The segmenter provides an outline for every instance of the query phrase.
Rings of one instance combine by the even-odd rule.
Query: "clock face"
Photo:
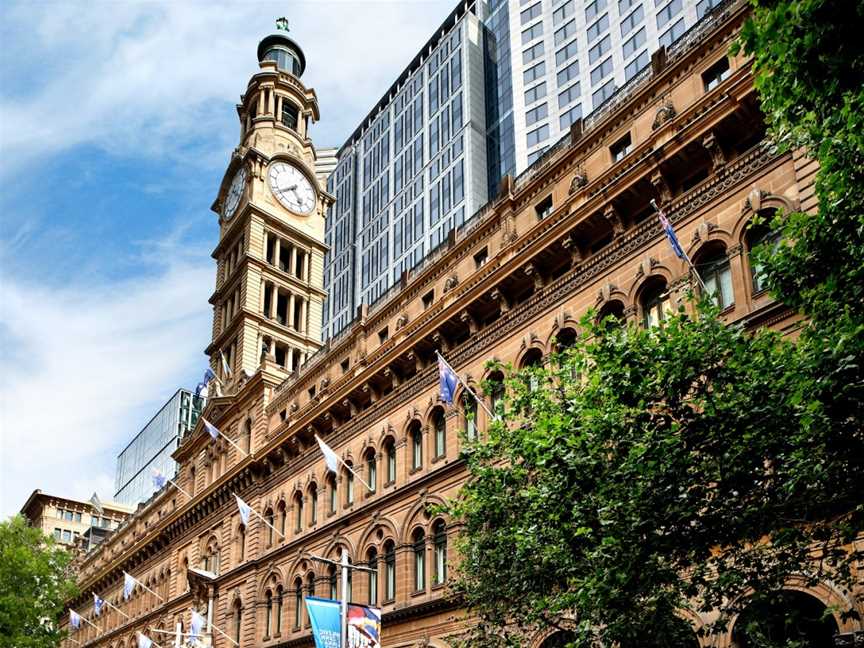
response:
[[[281,204],[292,211],[303,214],[308,214],[314,209],[316,202],[316,195],[315,190],[305,174],[292,164],[282,161],[278,161],[270,165],[269,174],[269,183],[272,191]]]
[[[235,212],[242,196],[246,180],[246,167],[242,166],[235,174],[232,180],[223,205],[223,216],[226,221],[231,219]]]

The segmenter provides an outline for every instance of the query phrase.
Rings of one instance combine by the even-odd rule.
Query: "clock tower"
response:
[[[206,349],[212,368],[224,386],[230,386],[243,372],[251,376],[264,361],[275,371],[292,372],[320,347],[323,299],[324,217],[333,199],[317,181],[314,169],[316,150],[310,138],[310,125],[320,118],[316,94],[301,81],[306,63],[302,49],[287,35],[287,20],[279,19],[277,32],[264,38],[258,46],[259,71],[252,76],[237,108],[240,125],[240,141],[233,153],[212,208],[219,218],[220,240],[212,255],[217,261],[216,289],[210,299],[213,309],[212,343]]]

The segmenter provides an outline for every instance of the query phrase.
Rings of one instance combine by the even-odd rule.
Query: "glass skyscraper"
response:
[[[118,456],[116,468],[114,501],[133,506],[141,502],[147,501],[156,490],[153,481],[153,469],[157,469],[168,478],[172,478],[177,467],[171,456],[184,435],[194,428],[202,409],[203,399],[196,398],[192,392],[180,388],[172,397],[136,436]]]
[[[337,165],[327,184],[336,201],[327,214],[324,286],[328,293],[323,316],[323,339],[337,337],[354,319],[361,304],[372,305],[397,288],[402,274],[412,270],[497,193],[502,177],[521,173],[570,130],[571,124],[604,104],[623,86],[648,69],[652,52],[675,41],[722,0],[462,0],[339,151]]]

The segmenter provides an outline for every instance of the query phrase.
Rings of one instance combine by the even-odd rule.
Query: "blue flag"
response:
[[[205,618],[195,610],[192,610],[192,617],[190,625],[190,635],[193,639],[200,636],[203,628],[205,624]]]
[[[235,494],[235,496],[241,518],[244,525],[248,526],[251,511],[251,507],[246,503],[240,497]]]
[[[215,426],[202,417],[203,423],[208,432],[213,439],[214,440],[218,439],[220,432]]]
[[[671,223],[662,211],[658,209],[658,216],[663,230],[675,254],[679,259],[688,260],[687,256],[680,244],[673,227]]]
[[[162,489],[166,484],[168,480],[166,476],[158,469],[154,468],[152,477],[154,486],[158,489]]]
[[[341,624],[340,606],[339,601],[307,596],[305,600],[311,624],[316,648],[340,648],[341,636],[340,628]]]
[[[136,580],[129,574],[124,571],[124,579],[123,594],[124,600],[128,601],[132,594],[136,584]]]
[[[70,623],[73,628],[79,629],[81,624],[81,618],[79,614],[73,610],[70,610]]]
[[[452,404],[455,394],[456,387],[458,379],[455,373],[448,363],[443,358],[439,353],[438,358],[439,380],[439,391],[441,400],[448,404]]]
[[[208,388],[210,382],[216,377],[214,372],[208,367],[204,374],[203,380],[196,385],[195,396],[198,397],[207,397],[209,389]]]
[[[104,605],[104,600],[101,599],[97,594],[93,593],[94,607],[94,613],[97,617],[100,613]]]

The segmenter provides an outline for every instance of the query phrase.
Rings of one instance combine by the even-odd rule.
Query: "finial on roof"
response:
[[[287,32],[290,31],[288,18],[283,16],[276,20],[276,28],[279,30],[283,30]]]

